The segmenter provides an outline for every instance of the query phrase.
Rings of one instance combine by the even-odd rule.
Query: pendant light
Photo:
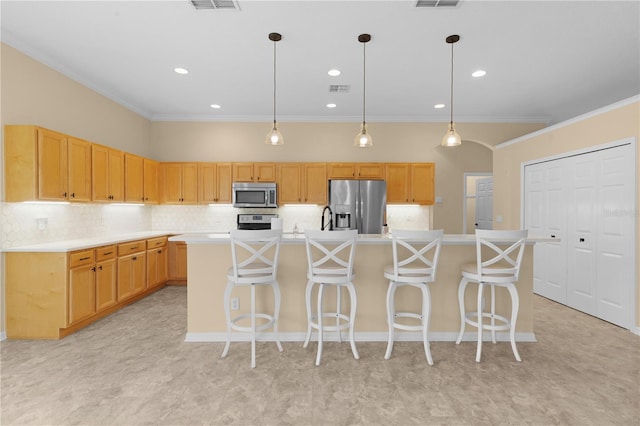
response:
[[[370,135],[367,131],[365,118],[366,104],[366,43],[371,40],[371,34],[362,34],[358,36],[358,41],[362,43],[363,47],[363,118],[361,130],[356,136],[354,141],[354,145],[361,148],[365,148],[372,147],[372,139]]]
[[[284,142],[283,137],[277,127],[276,116],[276,43],[282,39],[281,34],[277,33],[270,33],[268,36],[269,40],[273,41],[274,50],[273,51],[273,67],[274,65],[273,73],[273,127],[270,132],[266,135],[265,144],[272,145],[283,145]]]
[[[453,57],[453,45],[460,40],[460,35],[451,35],[446,38],[446,43],[451,44],[451,87],[450,92],[451,96],[450,101],[450,120],[447,133],[444,136],[441,143],[442,146],[449,147],[457,146],[461,145],[461,138],[459,134],[455,131],[455,126],[453,120],[453,86],[454,88],[453,79],[454,66]]]

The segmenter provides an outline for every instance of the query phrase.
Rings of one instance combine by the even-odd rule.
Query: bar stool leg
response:
[[[227,333],[225,346],[221,355],[223,358],[227,356],[229,350],[231,339],[231,320],[229,302],[230,304],[230,297],[233,286],[229,281],[225,289],[224,298],[224,306],[226,322],[227,329]]]
[[[276,343],[278,348],[279,352],[283,352],[283,348],[279,339],[278,325],[280,306],[280,297],[281,299],[279,285],[277,281],[276,281],[270,285],[272,286],[274,293],[274,321],[273,325]]]
[[[460,344],[462,340],[464,334],[466,323],[465,300],[465,293],[466,287],[469,281],[467,278],[463,277],[459,285],[458,294],[459,305],[460,317],[460,331],[457,339],[455,344]]]
[[[477,345],[476,362],[480,362],[481,360],[482,343],[483,337],[483,321],[482,300],[484,287],[484,283],[478,283],[477,308],[477,326],[478,332],[477,341]]]
[[[321,283],[319,285],[317,308],[318,332],[318,348],[316,362],[316,366],[319,366],[320,364],[322,354],[323,342],[323,297],[324,289],[325,285]]]
[[[394,334],[395,326],[394,328],[395,316],[395,300],[394,300],[396,285],[397,285],[395,281],[390,281],[387,293],[387,318],[389,330],[388,339],[388,343],[386,352],[384,358],[386,359],[390,359],[394,343]]]
[[[336,321],[337,339],[338,343],[342,343],[341,332],[339,328],[340,324],[341,302],[341,291],[342,289],[340,285],[336,285],[335,287],[334,285],[336,292]]]
[[[496,339],[495,320],[495,287],[496,286],[492,285],[490,286],[491,290],[491,331],[492,343],[495,344],[497,343]]]
[[[426,357],[429,365],[433,365],[433,361],[430,349],[430,344],[429,340],[428,333],[430,318],[430,309],[431,303],[430,292],[429,287],[427,283],[424,283],[420,286],[423,294],[422,309],[422,323],[423,341]]]
[[[522,362],[518,351],[516,347],[515,334],[516,324],[519,307],[519,296],[516,288],[514,284],[509,284],[507,287],[511,296],[512,305],[512,309],[510,321],[510,337],[512,349],[515,357],[518,362]]]
[[[352,352],[355,359],[359,359],[359,354],[356,347],[355,342],[355,333],[354,326],[357,304],[357,298],[355,288],[353,284],[350,281],[347,285],[350,295],[350,304],[351,306],[349,320],[349,335],[351,346]]]
[[[252,328],[251,337],[251,368],[255,368],[256,364],[255,358],[256,336],[256,328],[255,305],[255,285],[252,284],[250,287],[251,291],[251,330]]]
[[[306,337],[302,348],[307,348],[310,340],[312,329],[312,321],[313,315],[311,305],[312,290],[313,286],[313,281],[309,280],[307,283],[305,294],[305,298],[307,313],[308,324],[307,329]]]

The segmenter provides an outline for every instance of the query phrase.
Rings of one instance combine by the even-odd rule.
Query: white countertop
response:
[[[65,240],[61,241],[5,248],[2,249],[3,252],[66,252],[91,248],[112,244],[121,243],[174,234],[174,233],[162,231],[141,231],[131,233],[117,234],[101,237],[94,237],[82,239]]]

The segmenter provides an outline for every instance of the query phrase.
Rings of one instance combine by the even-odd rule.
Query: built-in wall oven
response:
[[[276,183],[241,183],[237,182],[232,185],[233,206],[239,208],[277,208],[277,196]]]

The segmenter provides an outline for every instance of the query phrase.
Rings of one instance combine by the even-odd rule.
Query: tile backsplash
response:
[[[288,233],[297,225],[299,230],[320,228],[323,207],[313,205],[287,206],[276,209],[238,209],[228,206],[186,205],[182,206],[166,205],[151,206],[73,203],[68,204],[26,203],[0,203],[0,247],[12,247],[65,240],[84,238],[149,230],[155,230],[180,233],[185,232],[223,232],[236,228],[236,214],[241,213],[277,213],[283,220],[283,230]],[[430,229],[430,207],[420,206],[387,206],[387,223],[392,232],[394,228],[417,229]]]

